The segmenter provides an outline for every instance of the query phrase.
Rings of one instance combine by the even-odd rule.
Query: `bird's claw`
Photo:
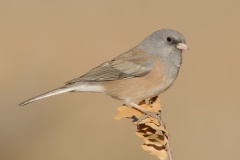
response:
[[[144,112],[142,116],[138,119],[137,120],[136,122],[138,123],[147,118],[150,117],[157,119],[159,123],[163,126],[165,126],[164,122],[162,120],[160,112],[155,113],[153,112],[148,111]]]

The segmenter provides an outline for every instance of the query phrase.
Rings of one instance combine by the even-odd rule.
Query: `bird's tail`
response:
[[[23,106],[32,102],[45,98],[56,95],[72,91],[74,90],[74,88],[69,86],[65,86],[60,88],[59,88],[48,92],[32,98],[23,102],[19,104],[19,106]]]

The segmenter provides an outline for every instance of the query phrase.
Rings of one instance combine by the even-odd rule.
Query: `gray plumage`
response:
[[[92,82],[96,82],[114,80],[126,78],[140,77],[145,75],[150,72],[153,66],[154,59],[148,59],[148,55],[147,55],[140,50],[136,48],[133,48],[110,61],[104,63],[97,67],[93,69],[89,72],[80,77],[67,82],[65,84],[69,84],[77,82],[85,82],[83,81]]]
[[[51,96],[67,92],[76,91],[91,91],[104,93],[118,99],[124,100],[126,102],[137,102],[146,98],[159,94],[169,88],[175,80],[182,62],[182,58],[181,54],[183,49],[187,49],[184,37],[179,33],[173,30],[167,29],[163,29],[153,33],[147,37],[138,45],[126,52],[111,60],[106,62],[91,70],[87,73],[75,79],[66,82],[65,86],[30,99],[20,104],[21,105],[25,105],[34,101]],[[140,92],[137,87],[143,86],[148,93]],[[132,92],[142,94],[142,97]],[[149,80],[145,80],[147,76]],[[151,79],[153,85],[151,87]],[[126,87],[122,86],[120,85],[125,85]]]

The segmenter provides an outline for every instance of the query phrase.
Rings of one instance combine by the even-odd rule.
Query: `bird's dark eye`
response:
[[[167,41],[170,42],[172,42],[172,38],[171,37],[167,37]]]

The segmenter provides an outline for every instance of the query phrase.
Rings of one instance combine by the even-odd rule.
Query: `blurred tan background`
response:
[[[75,160],[80,159],[95,160],[112,159],[116,160],[129,159],[136,159],[141,160],[150,159],[157,160],[157,158],[142,150],[140,146],[143,142],[135,136],[135,127],[127,120],[115,121],[116,108],[123,103],[100,94],[88,93],[71,93],[45,99],[21,108],[17,107],[19,103],[31,97],[60,86],[66,81],[78,77],[99,64],[114,57],[136,45],[148,35],[156,30],[163,28],[170,28],[180,31],[186,38],[191,51],[183,53],[183,64],[178,78],[174,85],[168,91],[161,95],[161,99],[163,107],[163,117],[171,134],[171,144],[174,160],[200,160],[207,159],[212,160],[239,159],[240,125],[240,101],[239,97],[240,79],[239,67],[240,51],[239,39],[240,35],[240,2],[236,0],[226,1],[220,1],[216,0],[208,1],[173,0],[169,1],[157,0],[146,1],[142,0],[103,0],[99,1],[85,0],[0,0],[0,97],[0,160],[7,160]]]

